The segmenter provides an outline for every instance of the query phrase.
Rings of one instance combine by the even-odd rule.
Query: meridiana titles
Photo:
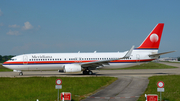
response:
[[[32,55],[32,58],[52,58],[52,56],[41,55],[37,56],[36,55]]]

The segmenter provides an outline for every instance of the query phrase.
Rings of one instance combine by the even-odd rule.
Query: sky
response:
[[[79,52],[107,52],[126,51],[130,49],[134,44],[136,48],[141,44],[154,27],[159,23],[165,23],[160,45],[159,52],[165,52],[169,51],[176,50],[176,52],[161,56],[164,57],[180,57],[180,5],[179,7],[180,1],[178,0],[171,1],[169,0],[111,0],[0,0],[0,55],[18,55],[28,53],[48,53]]]

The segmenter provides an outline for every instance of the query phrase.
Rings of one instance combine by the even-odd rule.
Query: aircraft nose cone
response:
[[[3,65],[7,64],[7,62],[5,62],[1,65]]]
[[[5,67],[5,64],[4,63],[1,65]]]
[[[9,63],[5,62],[1,65],[4,67],[8,68],[7,64]]]

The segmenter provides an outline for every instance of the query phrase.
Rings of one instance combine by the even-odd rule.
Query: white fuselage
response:
[[[17,70],[62,70],[64,65],[69,64],[79,64],[83,63],[99,61],[115,59],[123,57],[127,52],[127,51],[125,52],[106,52],[98,53],[100,52],[88,53],[45,53],[27,54],[19,55],[14,57],[10,60],[7,61],[2,65],[10,69]],[[147,50],[145,49],[134,49],[130,57],[126,59],[116,60],[110,62],[109,65],[98,66],[100,67],[104,67],[108,68],[119,67],[123,66],[128,65],[139,62],[148,62],[153,60],[158,57],[154,57],[154,58],[147,56],[150,54],[156,53],[159,51],[156,49]]]

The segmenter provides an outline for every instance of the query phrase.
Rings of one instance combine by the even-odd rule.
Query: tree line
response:
[[[13,55],[6,55],[4,56],[0,55],[0,63],[2,63],[12,58],[13,57],[15,56]]]

